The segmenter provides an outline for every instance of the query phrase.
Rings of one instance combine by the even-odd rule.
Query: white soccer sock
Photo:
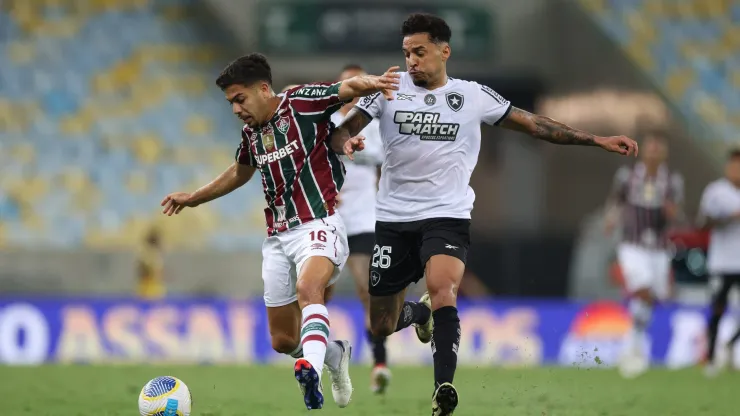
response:
[[[324,362],[330,370],[335,370],[339,367],[342,357],[344,351],[340,345],[333,341],[330,341],[327,346],[326,356]]]
[[[322,373],[327,347],[329,336],[329,323],[328,310],[324,305],[316,304],[311,304],[302,309],[302,315],[303,322],[301,330],[301,343],[303,347],[304,358],[315,368],[320,378]]]
[[[644,338],[644,335],[652,319],[652,305],[639,298],[632,298],[629,303],[629,309],[633,322],[633,327],[628,336],[628,344],[631,349],[642,352],[642,342]]]
[[[289,355],[294,358],[298,359],[299,358],[303,358],[303,348],[301,344],[299,343],[298,347],[292,352]]]

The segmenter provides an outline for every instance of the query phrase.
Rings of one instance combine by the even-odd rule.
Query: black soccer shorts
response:
[[[363,233],[347,236],[348,244],[350,255],[357,254],[363,254],[372,255],[375,238],[375,234],[371,232],[367,233]]]
[[[466,263],[470,240],[470,219],[432,218],[410,222],[376,222],[375,241],[370,268],[369,292],[371,296],[389,296],[403,291],[409,284],[417,282],[423,277],[427,261],[434,255],[443,254],[455,257]]]

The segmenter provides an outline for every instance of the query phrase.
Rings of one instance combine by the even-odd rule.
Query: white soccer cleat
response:
[[[333,398],[338,407],[343,408],[349,404],[353,391],[351,380],[349,374],[349,366],[351,358],[352,348],[349,341],[344,340],[342,341],[331,341],[340,345],[343,351],[339,365],[333,369],[327,366],[332,383],[332,392]]]
[[[708,378],[716,378],[720,373],[722,369],[723,368],[715,363],[707,363],[704,368],[703,371],[705,377]]]
[[[633,351],[624,355],[621,360],[619,366],[619,371],[621,376],[627,379],[633,379],[645,373],[649,367],[649,360],[644,354],[638,353]]]
[[[384,365],[376,365],[373,369],[371,373],[371,391],[376,394],[384,394],[385,391],[390,383],[391,377],[391,372],[389,368]]]
[[[423,343],[429,343],[432,338],[434,324],[432,316],[431,300],[428,292],[425,292],[423,296],[420,298],[419,302],[427,306],[430,311],[430,315],[429,319],[426,324],[421,325],[417,324],[414,324],[415,329],[418,339]]]

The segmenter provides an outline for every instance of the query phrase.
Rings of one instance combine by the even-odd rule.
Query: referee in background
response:
[[[740,337],[740,328],[725,346],[724,354],[719,354],[715,363],[715,350],[719,323],[727,307],[730,289],[735,285],[740,286],[740,147],[729,153],[725,168],[725,177],[710,183],[704,190],[700,205],[700,225],[711,231],[707,266],[710,274],[711,310],[707,330],[708,347],[705,374],[713,377],[727,364],[731,364],[733,346]]]

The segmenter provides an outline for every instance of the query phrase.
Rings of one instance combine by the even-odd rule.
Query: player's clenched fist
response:
[[[198,204],[191,202],[191,194],[186,192],[176,192],[168,195],[162,200],[161,204],[164,208],[163,209],[163,214],[170,216],[174,214],[178,214],[186,207],[194,207]]]
[[[392,91],[396,91],[399,89],[400,75],[396,72],[400,68],[397,66],[393,66],[388,69],[383,75],[377,77],[376,82],[377,82],[376,87],[380,89],[385,98],[390,101],[394,99]]]
[[[638,146],[635,141],[625,136],[612,136],[610,137],[601,137],[596,140],[599,146],[608,151],[611,152],[619,153],[626,156],[638,156]]]
[[[350,160],[354,160],[353,154],[358,151],[361,151],[365,149],[365,143],[364,145],[365,136],[360,135],[349,138],[345,143],[343,147],[344,153]]]

